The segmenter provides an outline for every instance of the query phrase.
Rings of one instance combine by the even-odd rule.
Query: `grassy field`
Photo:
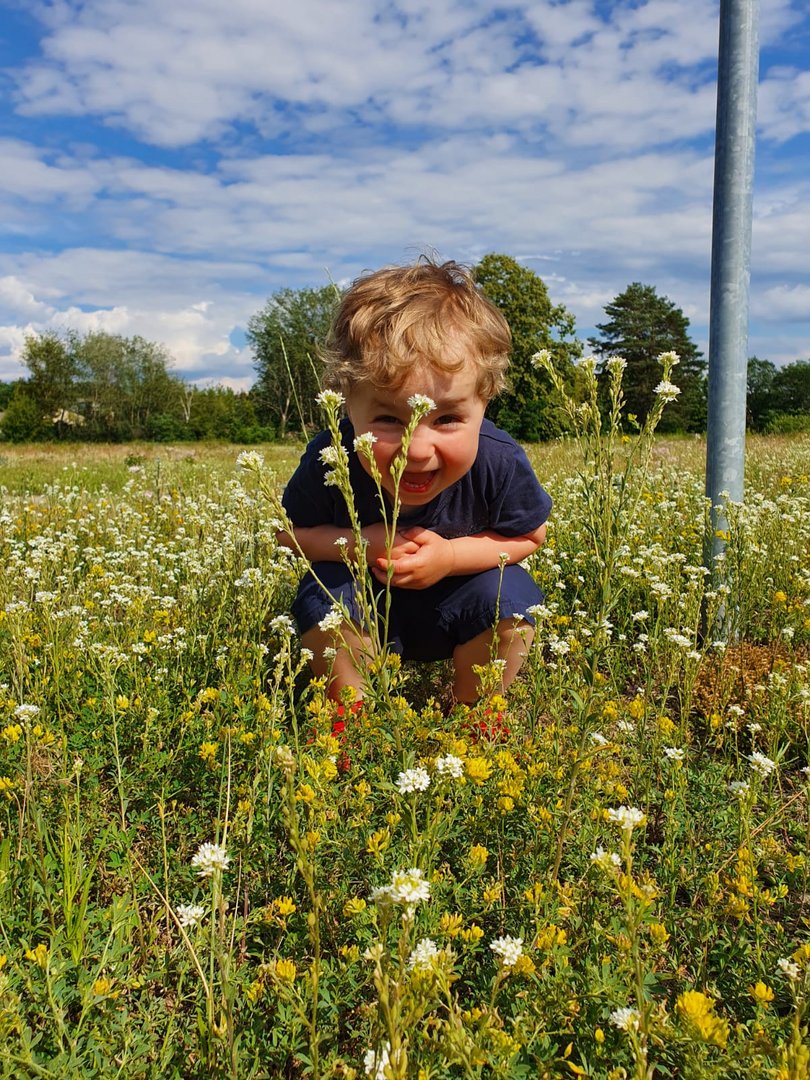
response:
[[[369,705],[334,739],[335,707],[309,678],[287,615],[302,563],[274,543],[275,499],[301,447],[262,447],[263,465],[237,469],[238,447],[58,446],[0,448],[0,1064],[8,1077],[573,1077],[808,1077],[810,782],[810,438],[751,439],[745,505],[728,507],[727,551],[711,576],[701,568],[707,515],[703,495],[704,441],[659,438],[645,460],[629,458],[635,441],[568,442],[529,448],[538,476],[556,500],[547,544],[530,562],[546,597],[526,669],[500,708],[506,728],[487,738],[484,711],[444,713],[446,666],[402,667],[385,655],[373,664]]]

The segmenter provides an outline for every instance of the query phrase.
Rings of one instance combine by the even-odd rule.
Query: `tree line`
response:
[[[250,443],[308,436],[320,427],[320,414],[315,399],[320,387],[318,350],[325,340],[341,291],[333,285],[321,288],[281,289],[249,320],[246,337],[253,353],[256,383],[244,393],[219,386],[201,390],[171,373],[172,359],[164,347],[141,338],[101,333],[52,332],[26,337],[22,356],[28,375],[14,383],[0,383],[0,438],[12,441],[73,438],[103,441],[213,439]],[[564,433],[564,421],[547,374],[533,366],[533,355],[547,349],[570,392],[576,393],[579,376],[577,361],[588,351],[603,363],[612,355],[622,355],[627,362],[624,384],[629,422],[642,422],[652,404],[660,373],[657,356],[675,350],[682,359],[674,374],[681,393],[665,413],[660,430],[689,433],[705,431],[707,408],[706,362],[689,335],[689,320],[675,303],[648,284],[632,283],[605,306],[605,322],[596,325],[597,334],[584,343],[577,340],[574,316],[561,304],[553,303],[542,278],[507,255],[488,254],[473,268],[480,289],[501,309],[512,330],[513,348],[509,388],[488,406],[489,418],[519,439],[530,442],[550,439]],[[782,368],[754,356],[748,363],[748,427],[756,432],[810,430],[810,361],[797,361]]]

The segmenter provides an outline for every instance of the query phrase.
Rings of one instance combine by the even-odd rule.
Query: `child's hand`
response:
[[[384,567],[386,563],[386,545],[387,531],[384,522],[363,528],[362,535],[367,542],[366,557],[367,562],[373,570],[381,561]],[[397,531],[394,536],[391,551],[392,562],[407,554],[415,554],[418,550],[418,545],[407,540],[402,531]]]
[[[434,532],[418,527],[414,527],[397,534],[397,540],[401,534],[405,543],[392,549],[391,563],[393,570],[391,584],[396,587],[422,589],[434,584],[451,574],[455,565],[455,557],[452,542]],[[376,560],[372,570],[376,578],[383,583],[387,580],[388,560],[383,556]]]

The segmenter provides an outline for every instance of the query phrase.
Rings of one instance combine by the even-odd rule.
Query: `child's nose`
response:
[[[418,424],[411,440],[408,451],[408,459],[412,461],[418,461],[427,460],[432,456],[433,450],[433,444],[430,429],[421,424]]]

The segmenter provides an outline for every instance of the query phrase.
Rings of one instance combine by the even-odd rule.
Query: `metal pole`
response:
[[[721,0],[719,47],[710,305],[706,493],[711,502],[711,536],[706,546],[707,567],[712,570],[715,556],[724,550],[727,522],[722,504],[726,497],[740,503],[743,497],[748,335],[748,319],[753,183],[756,125],[756,97],[758,73],[758,0]]]

